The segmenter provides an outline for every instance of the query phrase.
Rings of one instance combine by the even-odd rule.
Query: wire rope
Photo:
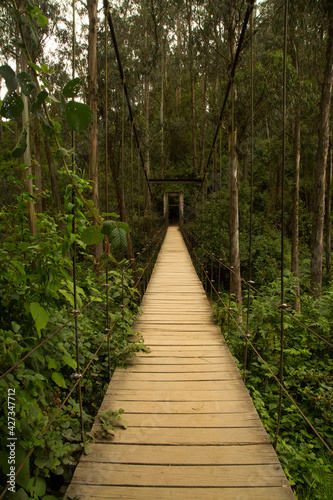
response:
[[[284,301],[284,250],[285,244],[284,240],[285,224],[285,205],[284,201],[285,195],[285,173],[286,151],[286,96],[287,78],[286,71],[288,24],[288,0],[285,0],[284,25],[283,65],[283,92],[282,115],[283,124],[282,125],[282,131],[283,135],[282,140],[282,179],[281,208],[281,319],[280,342],[280,364],[279,373],[280,385],[277,423],[273,447],[276,449],[279,433],[281,420],[282,408],[283,384],[284,360],[284,310],[285,306]]]
[[[310,327],[290,313],[285,309],[284,311],[284,315],[295,321],[298,325],[302,327],[332,348],[333,348],[333,344],[329,341],[323,337]],[[276,304],[274,301],[261,292],[255,287],[253,286],[254,282],[249,282],[242,278],[241,277],[241,281],[268,302],[276,308],[280,310],[281,309],[281,305]],[[221,259],[221,265],[225,268],[231,272],[235,272],[232,268],[226,264]],[[198,245],[201,246],[204,252],[208,252],[202,244],[198,240],[194,234],[194,237]],[[218,259],[214,256],[211,257],[218,261]]]
[[[249,277],[248,282],[252,283],[252,244],[253,222],[253,192],[254,148],[254,78],[253,55],[253,12],[252,10],[250,20],[250,58],[251,102],[251,155],[250,178],[250,216],[249,239],[249,259],[248,263],[249,269]],[[251,300],[251,290],[248,286],[247,307],[246,328],[245,351],[244,360],[243,379],[245,382],[248,357],[248,345],[247,340],[250,334],[249,333],[250,304]]]
[[[248,338],[248,343],[257,355],[258,357],[265,366],[275,380],[278,384],[280,388],[290,400],[302,417],[310,427],[316,435],[323,445],[324,445],[331,455],[333,455],[333,451],[330,447],[325,441],[322,437],[317,430],[306,416],[299,406],[283,385],[278,377],[274,373],[267,363],[249,339]],[[242,328],[237,319],[233,316],[232,311],[225,303],[219,295],[219,300],[221,301],[227,312],[229,317],[232,319],[243,336],[246,337],[246,332]],[[197,254],[193,248],[193,252],[195,256],[204,271],[204,266],[201,262]],[[206,274],[206,275],[209,280],[208,273]],[[214,287],[213,283],[210,284]],[[186,232],[185,237],[186,239]]]
[[[79,331],[78,322],[78,316],[76,315],[74,319],[76,354],[77,371],[78,381],[78,400],[80,411],[80,415],[81,433],[82,441],[84,441],[84,429],[83,414],[82,397],[80,367]],[[76,0],[72,0],[72,74],[72,78],[74,81],[76,70],[76,27],[75,4]],[[73,290],[74,310],[76,311],[78,307],[77,302],[77,270],[76,266],[77,254],[76,241],[75,237],[72,246],[72,261],[73,283]],[[72,190],[72,203],[73,207],[72,212],[72,233],[76,235],[76,192],[73,185]],[[72,150],[75,151],[76,141],[75,131],[73,129],[72,134]],[[76,165],[75,155],[73,152],[72,159],[72,171],[75,175]]]
[[[118,47],[117,39],[115,33],[111,15],[110,13],[109,4],[108,0],[104,0],[104,8],[106,12],[112,40],[114,46],[121,82],[123,87],[128,108],[129,112],[130,120],[133,126],[134,135],[136,142],[145,178],[149,193],[151,194],[151,189],[150,184],[145,167],[145,164],[141,147],[138,134],[136,127],[131,103],[126,85],[124,72]]]
[[[108,159],[109,155],[108,144],[108,78],[108,37],[107,12],[106,10],[104,20],[104,27],[105,35],[104,33],[105,69],[105,103],[104,101],[105,111],[104,115],[105,121],[105,203],[106,219],[108,219],[109,207],[108,172]],[[109,381],[111,381],[111,366],[110,337],[110,327],[109,304],[109,262],[107,262],[105,272],[106,300],[106,326],[105,331],[108,332],[107,343],[107,350],[108,372]]]
[[[199,192],[202,190],[204,182],[208,169],[213,152],[214,148],[218,135],[219,130],[221,126],[227,101],[229,96],[233,80],[234,80],[236,70],[239,58],[244,40],[247,27],[249,21],[250,15],[253,9],[255,0],[249,0],[243,23],[241,32],[238,43],[234,60],[232,66],[228,81],[222,106],[219,117],[218,124],[216,128],[212,143],[204,171],[202,180]],[[194,204],[196,204],[196,200]]]

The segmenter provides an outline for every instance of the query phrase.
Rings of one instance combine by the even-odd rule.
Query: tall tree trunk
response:
[[[3,137],[3,132],[2,119],[2,115],[0,115],[0,144]],[[1,90],[2,79],[0,75],[0,88]]]
[[[230,204],[229,222],[230,242],[230,265],[233,271],[230,274],[230,292],[237,304],[241,306],[242,302],[241,277],[240,270],[240,257],[239,234],[239,215],[238,192],[238,165],[237,142],[237,129],[234,120],[235,116],[234,109],[236,101],[236,86],[233,82],[230,91],[232,105],[231,120],[232,124],[230,129],[229,138],[229,182]],[[227,29],[228,35],[228,41],[230,49],[230,60],[232,66],[236,52],[236,12],[234,3],[230,3],[229,20]]]
[[[110,135],[108,139],[109,163],[111,168],[114,187],[117,200],[120,218],[121,222],[127,222],[127,218],[126,207],[122,185],[120,171],[119,162],[118,164],[115,158],[116,156],[114,153],[114,146],[111,141]],[[129,260],[134,257],[133,252],[132,242],[130,234],[127,234],[127,257]]]
[[[332,141],[330,144],[328,163],[327,168],[327,185],[325,217],[326,224],[325,239],[326,268],[328,282],[332,282],[332,273],[331,254],[332,250],[331,239],[331,208],[332,186],[332,163],[333,165],[332,156]]]
[[[31,140],[30,142],[31,132],[30,121],[28,105],[28,98],[22,92],[22,98],[24,105],[22,116],[22,126],[26,127],[27,133],[27,147],[24,153],[23,160],[28,167],[25,172],[26,180],[26,185],[27,191],[31,197],[33,194],[33,188],[31,162]],[[37,233],[36,219],[35,212],[35,207],[34,203],[31,198],[28,203],[29,216],[30,230],[35,237]],[[27,60],[24,54],[22,54],[21,66],[23,72],[27,72]]]
[[[37,195],[36,202],[36,209],[37,213],[42,213],[42,200],[41,196],[42,190],[42,174],[41,163],[40,130],[39,119],[35,117],[33,121],[34,131],[34,163],[35,177],[36,197]]]
[[[150,116],[149,110],[150,106],[150,76],[148,72],[148,62],[147,60],[145,65],[144,86],[144,105],[145,127],[145,155],[144,160],[145,164],[145,168],[148,179],[150,178],[150,136],[149,134]],[[146,56],[148,59],[148,24],[147,9],[145,15],[146,16],[145,23],[145,50]],[[148,186],[146,186],[145,195],[145,211],[149,212],[151,208],[150,192],[149,191]]]
[[[93,112],[93,120],[88,129],[88,145],[89,157],[88,161],[89,165],[89,178],[91,182],[92,190],[92,199],[97,210],[99,211],[99,194],[98,171],[98,152],[97,148],[98,134],[97,111],[97,104],[98,100],[97,95],[97,6],[98,0],[88,0],[87,2],[89,21],[88,52],[88,104]],[[103,244],[95,245],[94,252],[95,258],[97,259],[103,254]]]
[[[213,158],[213,188],[214,192],[218,191],[219,187],[218,176],[218,141],[215,141],[214,147]],[[219,79],[218,75],[216,75],[215,86],[215,96],[214,94],[215,107],[216,111],[218,108],[218,95]]]
[[[57,179],[56,176],[51,149],[49,141],[46,135],[44,138],[45,150],[48,164],[51,183],[51,188],[56,207],[57,211],[61,212],[63,208],[59,192]]]
[[[299,271],[299,206],[300,170],[301,142],[301,123],[299,110],[297,110],[295,118],[294,143],[294,183],[293,202],[292,225],[292,237],[291,260],[291,271],[296,278],[294,308],[299,313],[301,309],[300,304],[300,294]]]
[[[160,114],[161,136],[161,178],[164,178],[165,156],[164,158],[164,89],[165,67],[165,40],[162,45],[161,66],[162,66],[161,71],[161,95]]]
[[[243,163],[243,179],[244,181],[248,181],[249,165],[249,138],[246,138],[246,140],[244,144]]]
[[[299,224],[300,174],[301,146],[301,120],[299,104],[297,102],[296,105],[294,127],[294,184],[293,201],[292,224],[292,237],[291,260],[291,271],[296,278],[295,287],[295,292],[294,309],[299,313],[301,312],[300,295],[299,268]],[[299,72],[298,53],[296,43],[295,24],[291,22],[290,32],[292,51],[292,59],[298,81],[299,79]]]
[[[93,121],[88,128],[89,154],[89,177],[91,181],[92,189],[92,196],[96,209],[99,210],[98,177],[97,141],[97,134],[98,130],[97,123],[97,0],[88,0],[87,4],[88,8],[89,22],[88,55],[88,104],[91,108],[93,112]]]
[[[201,138],[200,143],[201,155],[200,168],[200,172],[203,174],[205,167],[205,142],[206,136],[205,138],[206,126],[206,117],[207,95],[207,75],[206,71],[204,75],[203,86],[203,95],[202,112],[203,114],[201,122],[200,132]]]
[[[235,130],[229,134],[229,183],[230,203],[229,222],[230,244],[230,265],[233,271],[230,274],[230,292],[237,304],[242,305],[242,299],[240,265],[239,229],[238,186],[238,166],[237,143],[237,131]]]
[[[177,114],[179,115],[180,111],[181,95],[181,63],[182,47],[181,26],[181,15],[179,10],[177,18],[177,41],[178,63],[178,79],[176,91],[176,104]]]
[[[318,131],[318,146],[315,172],[314,193],[314,204],[311,243],[311,282],[313,292],[317,295],[321,294],[323,274],[323,236],[324,230],[325,196],[326,168],[329,144],[330,129],[329,124],[333,75],[333,6],[331,3],[327,6],[329,23],[328,32],[328,38],[326,56],[326,61],[320,106],[320,111]]]
[[[188,47],[189,69],[190,74],[191,96],[191,101],[192,123],[192,136],[193,158],[193,173],[195,177],[198,173],[197,148],[196,127],[196,121],[195,98],[195,87],[194,76],[193,53],[193,46],[192,23],[192,0],[186,0],[187,15],[188,29]]]

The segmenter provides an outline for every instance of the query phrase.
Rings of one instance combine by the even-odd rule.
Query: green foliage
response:
[[[2,103],[1,110],[1,115],[5,118],[11,119],[17,118],[22,114],[24,107],[23,102],[20,96],[14,91],[10,93],[8,92],[5,97]]]
[[[100,412],[98,416],[101,424],[101,430],[98,430],[95,434],[95,436],[103,437],[107,437],[109,438],[114,436],[115,432],[115,427],[121,427],[124,429],[126,429],[128,425],[126,421],[122,417],[124,412],[123,408],[118,410],[109,410],[106,412]]]
[[[29,231],[27,216],[27,198],[24,194],[18,196],[17,206],[2,210],[0,229],[0,361],[3,373],[66,322],[71,316],[70,308],[74,305],[71,273],[72,265],[67,253],[75,240],[77,244],[78,259],[77,266],[77,294],[79,307],[94,299],[94,304],[78,317],[79,333],[79,358],[82,372],[102,343],[100,351],[82,379],[84,410],[83,414],[86,433],[89,429],[108,382],[108,353],[105,333],[106,315],[104,297],[98,297],[105,276],[97,277],[91,266],[92,260],[81,237],[86,225],[87,216],[79,199],[76,207],[78,222],[75,235],[72,231],[71,185],[66,203],[67,212],[61,216],[66,229],[60,231],[57,223],[49,216],[40,214],[38,220],[38,235],[34,238]],[[17,483],[20,487],[19,497],[32,499],[45,498],[46,487],[56,479],[60,484],[68,482],[82,449],[79,409],[74,393],[46,433],[42,434],[75,382],[77,367],[73,322],[70,322],[16,368],[15,372],[0,380],[0,404],[6,409],[8,389],[15,390],[15,399],[17,451],[17,465],[34,446],[36,448],[17,479]],[[138,312],[137,298],[139,293],[132,288],[133,283],[131,272],[122,269],[128,262],[122,262],[120,266],[109,261],[109,323],[113,326],[110,334],[111,372],[118,366],[126,366],[127,360],[137,352],[146,350],[142,338],[134,333],[131,327]],[[0,417],[1,445],[0,464],[0,481],[4,484],[8,468],[8,454],[6,450],[6,441],[8,434],[7,411]],[[78,177],[77,181],[82,190],[86,189],[86,183]],[[123,302],[128,306],[122,309]]]
[[[81,237],[83,242],[87,245],[97,244],[102,242],[105,236],[107,237],[111,247],[115,249],[120,248],[127,248],[127,239],[126,234],[130,232],[129,226],[126,223],[118,221],[104,221],[101,226],[91,226],[86,228],[82,233]]]
[[[22,131],[18,141],[14,149],[11,154],[13,158],[18,158],[22,157],[27,147],[27,129],[25,126]]]
[[[15,92],[17,88],[18,84],[18,79],[15,74],[11,67],[7,65],[4,65],[0,67],[0,74],[5,80],[6,85],[9,92]]]
[[[292,396],[326,442],[332,447],[333,435],[331,423],[333,418],[333,403],[332,399],[333,379],[332,375],[333,363],[329,350],[325,344],[287,316],[285,316],[284,386]],[[306,423],[288,398],[284,395],[278,454],[284,469],[299,498],[329,500],[332,492],[332,461],[329,454]],[[250,340],[271,368],[274,374],[278,377],[279,363],[281,314],[278,308],[274,308],[264,297],[251,293],[251,306],[249,322],[252,335]],[[265,427],[273,440],[276,426],[279,390],[273,377],[249,346],[249,354],[246,375],[246,384]],[[332,342],[332,326],[333,318],[332,301],[333,285],[323,295],[321,299],[315,299],[305,293],[302,294],[302,314],[292,314],[299,320]],[[245,340],[230,321],[231,326],[226,338],[229,346],[236,359],[241,372],[243,368]],[[280,280],[276,280],[261,290],[274,303],[279,303]],[[285,283],[286,303],[292,303],[295,294],[293,277],[287,273]],[[216,311],[218,320],[226,332],[227,319],[225,309],[218,305]]]
[[[66,116],[69,127],[73,130],[79,132],[85,129],[87,125],[91,123],[93,119],[93,113],[91,109],[88,105],[78,102],[73,101],[69,101],[66,106]]]

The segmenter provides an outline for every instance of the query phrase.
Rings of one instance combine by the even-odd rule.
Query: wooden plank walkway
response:
[[[100,411],[124,408],[128,428],[117,430],[112,440],[97,439],[91,446],[91,454],[82,457],[66,494],[82,500],[94,499],[161,500],[165,499],[212,500],[279,500],[295,498],[219,329],[212,317],[211,308],[193,266],[180,232],[177,227],[169,227],[142,304],[143,315],[136,319],[135,329],[143,334],[151,353],[138,355],[126,370],[117,369],[109,386]],[[98,430],[100,420],[97,416],[93,430]]]

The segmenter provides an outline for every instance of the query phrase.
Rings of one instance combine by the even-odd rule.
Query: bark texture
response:
[[[229,222],[230,244],[230,265],[233,271],[230,274],[230,292],[237,304],[241,306],[242,302],[241,277],[240,270],[239,224],[238,186],[238,165],[237,142],[237,131],[234,118],[234,109],[236,101],[236,84],[232,83],[230,94],[232,104],[231,117],[231,126],[229,134],[229,189],[230,203]],[[230,50],[230,60],[232,66],[236,53],[236,10],[234,2],[230,2],[228,6],[229,10],[227,18],[227,24],[228,42]]]
[[[314,185],[314,198],[313,217],[311,241],[311,276],[312,290],[316,295],[320,295],[322,287],[323,273],[323,249],[324,231],[325,197],[326,169],[330,135],[330,128],[329,124],[333,74],[333,6],[330,2],[327,9],[329,23],[328,32],[328,38],[326,54],[326,61],[320,106],[320,110],[318,130],[318,144]]]
[[[97,127],[97,0],[88,0],[87,4],[88,8],[89,22],[88,55],[88,104],[91,108],[93,112],[93,122],[89,125],[88,130],[89,154],[89,176],[92,187],[92,196],[96,209],[99,210],[98,177],[97,137],[98,128]]]
[[[51,188],[53,196],[57,211],[61,212],[63,208],[59,192],[58,184],[56,176],[56,173],[54,165],[53,158],[49,141],[46,135],[44,138],[45,150],[48,164],[51,183]]]

